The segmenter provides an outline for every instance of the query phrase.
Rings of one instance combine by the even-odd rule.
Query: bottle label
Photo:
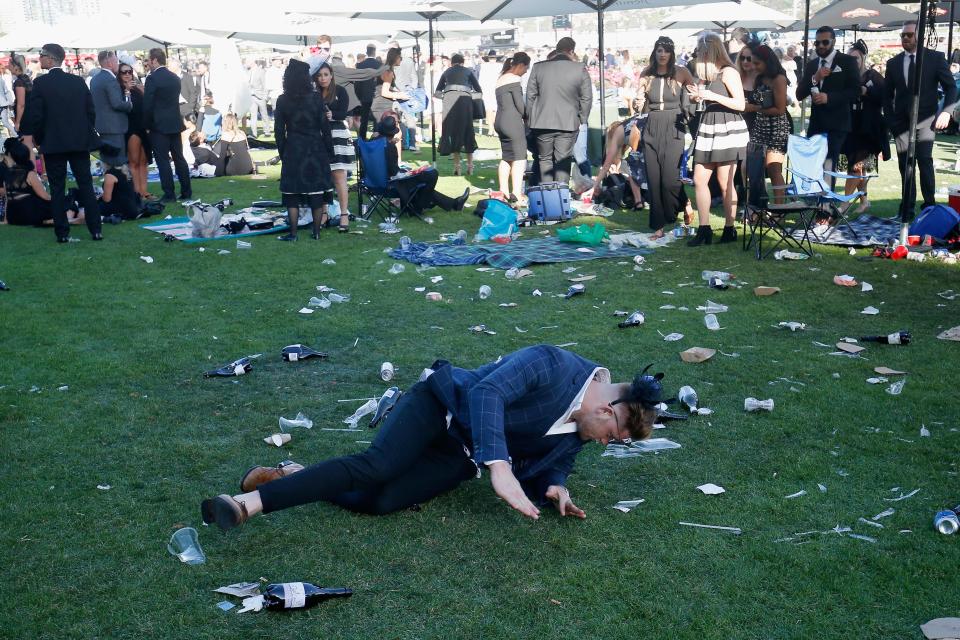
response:
[[[306,602],[305,597],[305,592],[304,583],[299,582],[293,583],[283,583],[284,601],[284,608],[303,608]]]
[[[245,370],[244,365],[239,364],[234,366],[234,374],[238,376],[243,375],[245,374]]]
[[[899,332],[898,333],[888,334],[887,339],[889,344],[901,344],[901,340]]]
[[[297,353],[295,352],[291,352],[289,353],[288,354],[288,360],[292,362],[294,362],[298,361],[299,357]]]

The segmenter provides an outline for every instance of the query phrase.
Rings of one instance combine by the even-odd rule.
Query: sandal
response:
[[[226,531],[243,524],[250,518],[244,502],[236,500],[231,495],[222,494],[210,499],[204,500],[201,504],[201,511],[203,522],[207,524],[216,523],[221,530]]]
[[[338,233],[347,233],[351,230],[350,229],[348,225],[339,225],[338,228]]]
[[[456,176],[461,176],[462,172],[462,167],[460,163],[457,163],[454,167],[453,171],[453,175]]]

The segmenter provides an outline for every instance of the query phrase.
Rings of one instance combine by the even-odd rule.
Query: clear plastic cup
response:
[[[206,559],[205,555],[199,543],[197,531],[191,527],[185,527],[175,531],[171,537],[167,547],[169,552],[176,557],[183,563],[193,565],[204,563]]]
[[[486,299],[490,297],[492,290],[489,285],[482,285],[479,290],[479,295],[480,299]]]

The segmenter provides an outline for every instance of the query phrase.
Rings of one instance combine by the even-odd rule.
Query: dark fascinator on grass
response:
[[[662,380],[664,376],[662,372],[651,375],[646,372],[654,365],[650,364],[635,376],[626,395],[609,404],[614,405],[625,402],[630,403],[638,403],[648,409],[654,409],[661,402],[671,402],[672,400],[663,401],[662,396]]]

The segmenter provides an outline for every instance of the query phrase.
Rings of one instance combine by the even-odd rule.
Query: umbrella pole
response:
[[[950,1],[950,10],[948,34],[947,60],[949,65],[953,52],[953,36],[955,13],[955,1]]]
[[[915,178],[916,162],[916,145],[919,99],[919,81],[922,72],[925,56],[923,52],[923,47],[928,16],[928,0],[921,0],[917,32],[917,55],[915,72],[913,82],[909,88],[910,92],[910,117],[908,135],[908,144],[902,188],[900,244],[906,245],[909,224],[913,219],[916,195],[916,182]]]
[[[598,35],[598,58],[599,66],[600,116],[601,138],[601,158],[605,158],[606,151],[605,147],[606,139],[605,91],[605,61],[604,38],[604,2],[602,1],[597,3]]]
[[[434,92],[435,83],[434,78],[434,69],[435,65],[434,54],[434,17],[428,17],[428,38],[429,54],[428,61],[430,65],[430,89],[428,97],[430,103],[431,113],[431,144],[432,162],[436,164],[436,145],[435,124],[436,114]]]
[[[802,75],[806,64],[808,60],[809,46],[809,34],[810,12],[810,0],[805,0],[805,15],[803,41],[803,58],[801,67],[798,71],[798,80]],[[806,121],[806,101],[801,102],[800,130],[806,133],[805,119]]]

